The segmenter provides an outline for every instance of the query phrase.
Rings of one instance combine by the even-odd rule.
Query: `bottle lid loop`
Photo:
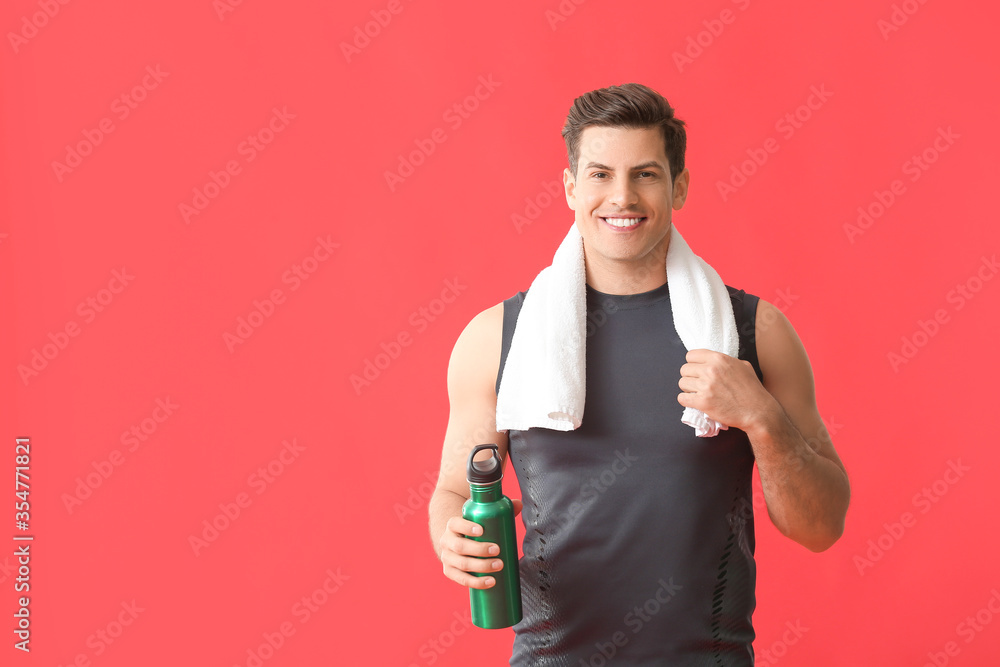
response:
[[[498,446],[495,444],[481,444],[476,446],[470,454],[467,467],[467,478],[469,483],[482,484],[487,484],[499,481],[502,477],[502,463],[498,451]],[[476,461],[475,458],[478,452],[492,448],[492,456],[488,459],[481,461]]]

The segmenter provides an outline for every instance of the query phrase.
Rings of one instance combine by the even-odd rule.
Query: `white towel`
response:
[[[552,263],[538,274],[528,290],[520,311],[503,372],[497,400],[496,427],[498,431],[542,427],[562,431],[573,430],[581,426],[585,403],[586,339],[586,272],[582,237],[575,222],[557,250]],[[739,342],[737,328],[728,290],[715,270],[691,250],[672,223],[665,268],[675,329],[687,350],[705,348],[737,357]],[[712,437],[727,426],[690,407],[684,407],[681,420],[694,428],[698,437]]]

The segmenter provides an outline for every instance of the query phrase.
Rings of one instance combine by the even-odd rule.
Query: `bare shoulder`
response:
[[[800,384],[808,384],[810,397],[813,395],[813,375],[806,350],[793,326],[783,312],[774,305],[760,297],[756,311],[755,334],[758,359],[764,379],[764,386],[770,390],[779,383],[786,383],[797,376]]]
[[[502,335],[503,313],[503,303],[501,302],[482,311],[472,318],[463,331],[459,338],[460,342],[464,338],[475,342],[484,343],[495,338],[499,340]]]
[[[498,370],[502,342],[503,308],[502,303],[478,313],[464,329],[455,343],[448,366],[447,383],[449,402],[449,417],[445,437],[438,487],[468,497],[468,487],[465,477],[465,463],[474,445],[491,442],[498,445],[501,457],[505,456],[507,444],[506,434],[495,431],[496,405],[495,381]]]
[[[487,387],[492,392],[498,371],[502,345],[503,321],[503,303],[501,302],[478,313],[466,326],[458,338],[453,349],[448,370],[449,386],[468,390],[474,387],[478,390]]]

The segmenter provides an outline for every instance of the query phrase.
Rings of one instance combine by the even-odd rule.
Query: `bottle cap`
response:
[[[502,467],[500,458],[498,452],[498,446],[494,444],[482,444],[476,446],[470,454],[468,461],[467,472],[467,478],[469,483],[480,484],[487,484],[499,481],[502,477]],[[478,452],[487,449],[492,449],[493,453],[492,457],[488,459],[480,461],[474,460]]]

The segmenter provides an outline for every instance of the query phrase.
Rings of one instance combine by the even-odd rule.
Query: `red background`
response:
[[[1,550],[4,665],[249,665],[268,634],[279,648],[263,652],[263,665],[505,665],[513,633],[469,628],[467,592],[443,578],[428,537],[425,502],[438,464],[447,413],[445,371],[452,344],[473,315],[524,288],[547,263],[573,218],[561,199],[545,200],[545,183],[559,178],[567,159],[559,132],[573,98],[593,88],[636,80],[660,90],[688,123],[691,197],[674,219],[691,247],[718,270],[725,282],[785,307],[812,360],[820,409],[851,475],[853,495],[844,538],[818,556],[784,538],[758,513],[757,654],[788,665],[992,665],[1000,651],[1000,619],[986,606],[1000,583],[996,568],[995,342],[1000,285],[988,263],[1000,244],[990,193],[997,182],[996,10],[978,2],[798,2],[612,3],[315,2],[167,3],[8,1],[2,10],[3,162],[0,257],[4,368],[0,454]],[[13,650],[14,441],[30,436],[31,653]],[[770,138],[779,147],[728,197],[717,187]],[[293,116],[251,162],[243,142],[268,126],[275,108]],[[237,344],[225,340],[276,289],[282,302]],[[339,246],[298,285],[284,278],[316,250],[319,237]],[[830,93],[789,136],[775,123],[808,102],[813,85]],[[442,139],[392,188],[385,178],[432,136]],[[227,184],[188,222],[179,209],[213,180]],[[859,209],[894,199],[862,234],[848,235]],[[66,506],[79,484],[111,467],[85,500]],[[145,420],[149,435],[131,452],[120,436]],[[224,529],[198,550],[190,542],[213,520]],[[71,172],[57,171],[70,146],[88,153]],[[370,385],[351,385],[377,359],[383,367]],[[402,334],[409,343],[392,358],[377,356]],[[927,151],[927,171],[906,172],[906,162]],[[280,473],[263,486],[252,474],[269,464]],[[250,501],[232,521],[219,514],[241,498]],[[954,136],[944,153],[933,149],[939,128]],[[905,339],[919,345],[894,369],[889,354],[902,355]],[[451,304],[435,303],[449,282],[460,285]],[[119,612],[134,601],[141,612],[118,627]],[[304,449],[274,465],[286,440]],[[157,399],[178,406],[158,423]],[[304,619],[302,597],[324,601]],[[124,268],[133,277],[123,289],[111,276]],[[105,300],[100,313],[79,306],[89,298]],[[123,95],[142,100],[123,118]],[[469,104],[465,117],[447,114],[454,104]]]

